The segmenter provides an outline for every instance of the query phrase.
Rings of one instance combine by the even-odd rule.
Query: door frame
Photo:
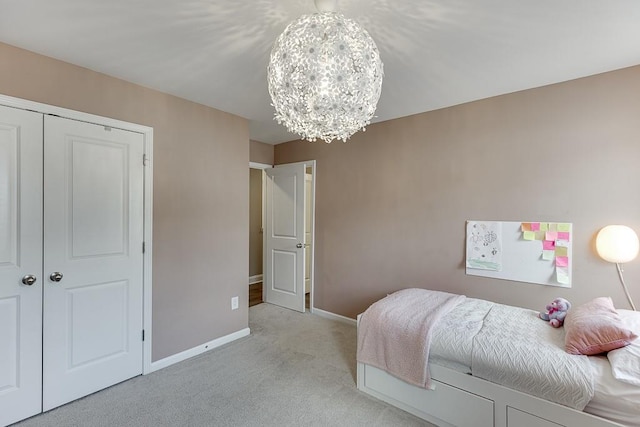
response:
[[[315,313],[314,302],[315,276],[315,247],[316,243],[315,228],[315,217],[316,211],[315,207],[316,179],[316,160],[305,161],[270,165],[260,165],[264,167],[257,167],[261,164],[250,162],[250,168],[264,169],[272,167],[275,168],[286,165],[301,164],[305,165],[305,174],[306,172],[306,168],[311,168],[311,192],[310,196],[311,208],[311,245],[309,250],[311,251],[310,258],[310,296],[309,313]],[[263,170],[263,223],[264,225],[265,205],[265,199],[264,195],[265,187],[265,182],[264,177],[265,173]],[[266,248],[263,247],[263,272],[266,261]],[[265,292],[263,280],[263,296]],[[265,241],[263,238],[263,246],[265,245]]]
[[[53,115],[68,119],[121,129],[142,134],[144,141],[144,159],[139,159],[144,162],[144,194],[143,198],[144,220],[144,233],[143,240],[145,249],[143,253],[143,329],[144,333],[142,371],[143,375],[153,372],[151,365],[152,359],[152,252],[153,245],[152,240],[153,176],[153,127],[146,126],[77,111],[0,94],[0,105],[33,111],[47,115]]]
[[[264,163],[253,162],[249,161],[249,169],[254,169],[262,171],[261,178],[261,215],[261,227],[264,231],[265,219],[266,212],[265,209],[265,201],[266,189],[265,174],[264,170],[268,168],[273,168],[273,165]],[[259,275],[261,277],[260,281],[264,281],[264,257],[263,260],[263,268],[262,266],[263,273]],[[259,281],[251,282],[253,276],[249,276],[249,285],[256,283],[259,283]],[[264,232],[263,234],[263,247],[264,245]]]

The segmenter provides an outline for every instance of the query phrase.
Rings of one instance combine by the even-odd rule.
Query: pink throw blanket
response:
[[[425,388],[431,388],[431,381],[428,369],[429,351],[433,327],[439,320],[464,300],[466,296],[422,289],[406,289],[396,292],[371,305],[361,317],[358,327],[357,361],[382,369],[411,384]]]

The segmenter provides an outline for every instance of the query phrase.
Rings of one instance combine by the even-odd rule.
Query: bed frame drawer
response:
[[[376,397],[424,419],[430,420],[440,426],[452,425],[458,427],[485,427],[494,425],[494,402],[488,399],[438,381],[432,381],[435,387],[433,391],[414,387],[381,370],[360,364],[358,369],[362,369],[362,384],[358,387]]]
[[[507,406],[507,426],[510,427],[564,427],[561,425],[550,421],[528,413],[519,410],[512,407]]]

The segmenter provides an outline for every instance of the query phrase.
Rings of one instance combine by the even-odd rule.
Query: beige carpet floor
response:
[[[259,304],[249,309],[251,335],[201,355],[145,376],[140,376],[17,424],[21,427],[52,426],[346,426],[429,426],[431,425],[407,413],[359,392],[356,387],[356,326],[308,314],[297,313],[268,304]]]

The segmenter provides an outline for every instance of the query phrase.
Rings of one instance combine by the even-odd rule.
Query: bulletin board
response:
[[[508,280],[570,288],[572,281],[572,224],[564,222],[515,221],[466,221],[466,274]]]

